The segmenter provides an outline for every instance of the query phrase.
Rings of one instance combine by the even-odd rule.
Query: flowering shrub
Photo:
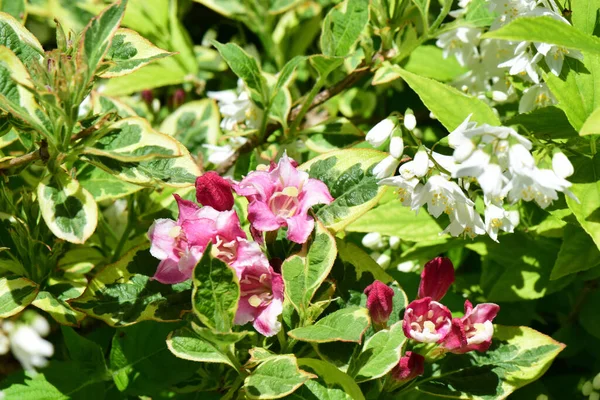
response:
[[[597,88],[600,74],[599,1],[471,0],[431,2],[419,0],[10,0],[0,4],[0,400],[75,399],[431,399],[563,399],[600,397],[599,355],[600,193],[596,139],[600,133]]]

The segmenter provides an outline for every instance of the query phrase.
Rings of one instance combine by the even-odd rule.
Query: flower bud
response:
[[[582,394],[585,396],[590,396],[593,391],[593,386],[591,381],[586,381],[583,385],[581,391],[582,389]]]
[[[378,179],[382,179],[387,178],[393,175],[395,170],[399,163],[397,159],[390,155],[376,165],[373,169],[373,175]]]
[[[411,131],[416,128],[417,123],[416,119],[413,113],[409,113],[407,112],[404,116],[404,124],[405,128]]]
[[[219,211],[224,211],[231,210],[234,204],[234,200],[230,183],[215,172],[209,171],[196,179],[196,197],[198,202],[205,206],[209,206]]]
[[[552,168],[555,174],[561,178],[566,178],[570,176],[574,173],[574,167],[564,153],[560,152],[556,152],[552,158]]]
[[[406,351],[404,355],[400,359],[399,363],[395,366],[391,373],[392,378],[398,381],[408,381],[413,379],[423,374],[424,370],[424,364],[425,360],[424,357],[419,354],[410,351]]]
[[[365,235],[362,240],[362,245],[370,249],[375,250],[379,249],[384,247],[384,245],[381,234],[377,232],[372,232]]]
[[[415,176],[420,178],[426,175],[429,171],[429,165],[430,161],[427,152],[421,147],[417,152],[413,160],[413,171]]]
[[[366,140],[374,147],[378,147],[384,144],[386,140],[390,137],[396,125],[397,121],[393,118],[388,117],[377,124],[368,132],[366,136]]]
[[[451,261],[448,258],[438,257],[430,261],[426,264],[421,275],[421,281],[419,286],[418,295],[419,298],[429,297],[436,301],[438,301],[442,299],[455,279],[454,274],[454,268]]]
[[[403,138],[400,136],[393,136],[391,139],[390,144],[389,151],[392,157],[396,159],[400,159],[403,153],[404,149],[404,145]]]
[[[363,291],[367,296],[367,307],[373,323],[376,325],[380,325],[384,324],[388,321],[393,308],[392,299],[394,295],[394,291],[382,282],[376,280]]]

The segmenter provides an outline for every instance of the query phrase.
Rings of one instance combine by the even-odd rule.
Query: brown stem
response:
[[[43,140],[39,149],[36,150],[18,157],[13,158],[0,162],[0,170],[5,170],[16,167],[36,161],[41,159],[45,161],[48,159],[47,141]]]

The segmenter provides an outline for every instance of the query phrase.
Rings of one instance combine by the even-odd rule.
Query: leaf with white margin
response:
[[[52,293],[45,291],[40,291],[37,295],[36,299],[32,302],[32,305],[46,312],[59,323],[62,325],[74,326],[78,326],[80,322],[84,319],[86,315],[79,311],[74,310],[67,302],[56,297]]]
[[[136,32],[130,29],[120,28],[116,32],[112,40],[111,46],[104,60],[116,64],[100,75],[103,78],[109,78],[127,75],[139,69],[153,61],[175,54],[159,48]]]
[[[94,114],[105,114],[113,112],[123,118],[133,117],[137,117],[138,115],[133,108],[126,104],[122,101],[116,98],[103,95],[96,91],[92,91],[90,95],[91,99],[92,109]]]
[[[292,393],[310,379],[316,378],[316,376],[298,368],[296,356],[292,355],[279,355],[269,358],[260,364],[244,381],[244,389],[247,395],[251,399],[275,399],[284,397]]]
[[[169,136],[155,131],[145,119],[138,117],[130,117],[118,121],[110,125],[106,134],[104,135],[94,143],[94,147],[86,147],[83,152],[86,154],[113,158],[120,161],[131,162],[150,160],[157,158],[168,158],[182,156],[178,142]]]
[[[298,361],[299,366],[317,374],[328,386],[340,386],[353,400],[366,400],[360,388],[352,378],[332,364],[328,362],[312,358],[300,358]]]
[[[370,317],[367,309],[362,307],[352,306],[334,312],[319,320],[313,325],[294,329],[288,332],[288,335],[297,340],[314,343],[325,343],[338,341],[343,342],[355,342],[360,343],[363,336],[370,324]]]
[[[37,284],[26,278],[11,275],[0,278],[0,318],[7,318],[21,311],[35,299],[39,289]]]
[[[220,127],[220,114],[217,106],[214,100],[208,99],[203,99],[186,103],[164,119],[159,129],[159,131],[175,138],[193,152],[202,151],[202,144],[216,144],[221,132]]]
[[[82,244],[94,233],[98,219],[98,208],[93,196],[76,181],[63,172],[55,177],[49,175],[38,185],[37,194],[43,219],[53,234],[60,238],[75,244]]]
[[[402,326],[402,322],[397,322],[388,329],[382,330],[378,332],[366,341],[356,363],[358,371],[354,374],[358,383],[382,377],[394,368],[400,360],[402,349],[407,340],[403,332]]]
[[[33,88],[30,75],[22,62],[13,51],[6,47],[0,45],[0,108],[8,112],[18,119],[22,120],[40,133],[46,136],[50,136],[48,127],[49,123],[46,116],[34,98],[33,94],[28,90]]]
[[[10,14],[4,12],[0,12],[0,46],[5,46],[15,53],[23,63],[28,63],[34,61],[40,62],[43,58],[44,50],[37,38],[23,26],[23,24]]]
[[[179,358],[185,359],[198,362],[213,363],[220,363],[229,365],[235,368],[235,366],[229,358],[221,348],[202,337],[192,329],[188,327],[184,327],[171,332],[167,338],[167,346],[172,353]]]

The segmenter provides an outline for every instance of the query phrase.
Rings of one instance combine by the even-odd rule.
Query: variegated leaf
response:
[[[101,94],[96,91],[91,91],[91,97],[92,109],[94,114],[104,114],[114,112],[122,118],[134,117],[138,116],[136,112],[131,107],[120,100],[116,98],[107,96]]]
[[[194,153],[203,150],[202,144],[216,144],[220,133],[220,115],[217,107],[214,101],[209,99],[204,99],[187,103],[168,116],[162,123],[159,130],[161,132],[174,137]]]
[[[12,275],[0,278],[0,318],[7,318],[21,311],[35,299],[39,289],[35,283],[25,278]]]
[[[79,172],[77,177],[82,187],[89,191],[97,202],[109,199],[115,199],[123,197],[141,190],[143,187],[125,181],[99,168],[92,165],[86,164]]]
[[[19,59],[24,63],[35,62],[40,62],[43,56],[44,50],[37,38],[22,25],[22,23],[13,16],[5,12],[0,12],[0,46],[5,46],[18,55]],[[4,0],[4,2],[11,2],[11,0]]]
[[[34,306],[46,312],[59,323],[63,325],[76,326],[85,318],[85,314],[79,311],[74,310],[66,301],[58,298],[48,291],[40,291],[35,299],[32,303]]]

